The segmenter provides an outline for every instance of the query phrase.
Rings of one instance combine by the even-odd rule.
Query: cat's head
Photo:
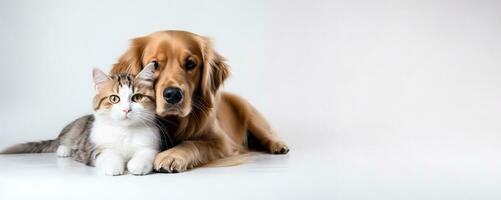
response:
[[[155,118],[155,104],[154,81],[153,77],[155,68],[153,63],[145,67],[140,73],[134,76],[130,74],[122,73],[109,76],[99,69],[93,69],[93,79],[96,91],[96,95],[94,99],[94,113],[97,119],[122,125],[131,125],[135,124],[142,125],[151,124]]]

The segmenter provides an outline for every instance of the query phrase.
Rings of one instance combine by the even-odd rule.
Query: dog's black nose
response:
[[[174,87],[169,87],[165,89],[164,88],[163,95],[165,100],[170,104],[175,104],[180,102],[183,97],[182,93],[180,88]]]

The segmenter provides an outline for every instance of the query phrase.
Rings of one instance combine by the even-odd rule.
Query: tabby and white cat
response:
[[[155,102],[153,73],[155,69],[153,64],[149,64],[136,76],[128,74],[119,74],[108,76],[99,69],[93,69],[93,78],[97,94],[94,99],[94,114],[82,117],[74,121],[63,129],[57,139],[38,142],[32,142],[16,145],[4,150],[2,154],[19,153],[33,153],[56,152],[59,157],[71,157],[75,160],[98,168],[106,175],[122,175],[126,167],[129,173],[136,175],[143,175],[151,172],[155,156],[160,149],[160,132],[154,122],[155,118]]]

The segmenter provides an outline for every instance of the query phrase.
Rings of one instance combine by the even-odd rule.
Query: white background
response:
[[[0,2],[0,148],[19,142],[54,138],[65,124],[79,116],[90,112],[93,93],[90,73],[93,66],[107,70],[127,48],[129,39],[159,30],[181,29],[212,37],[217,50],[228,59],[232,69],[232,76],[225,85],[225,90],[240,94],[260,109],[291,148],[290,161],[285,168],[293,168],[296,176],[307,177],[312,173],[321,178],[315,179],[320,188],[315,195],[359,198],[466,198],[479,199],[500,198],[501,163],[498,156],[501,151],[501,2],[495,1],[227,1],[140,1],[126,3],[122,1],[53,1],[22,0]]]

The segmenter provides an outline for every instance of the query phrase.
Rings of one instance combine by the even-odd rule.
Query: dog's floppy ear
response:
[[[225,62],[225,58],[218,53],[213,49],[212,44],[210,39],[206,37],[201,37],[201,45],[203,57],[202,76],[200,84],[200,91],[202,96],[206,102],[209,106],[213,107],[214,97],[215,95],[225,80],[229,77],[230,73],[230,69],[229,65]]]
[[[113,65],[113,67],[110,74],[125,73],[129,73],[135,75],[139,73],[143,67],[142,64],[142,57],[144,48],[146,44],[148,38],[146,37],[140,37],[131,40],[131,44],[128,50],[119,58],[117,63]]]

